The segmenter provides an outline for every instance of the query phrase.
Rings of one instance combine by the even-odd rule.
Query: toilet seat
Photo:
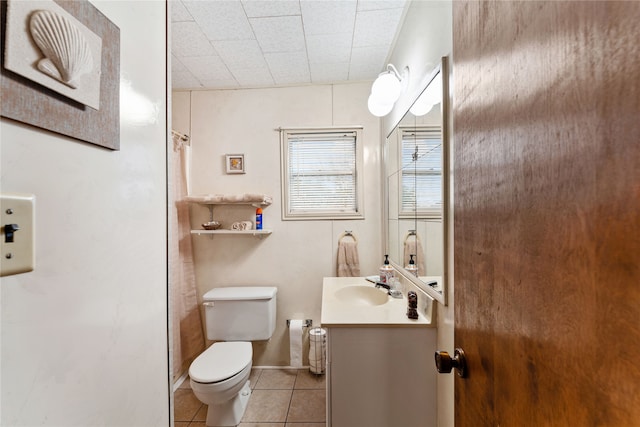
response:
[[[199,383],[207,384],[220,382],[228,379],[238,374],[249,365],[252,363],[252,344],[249,342],[216,342],[194,360],[189,369],[189,375],[191,379]]]

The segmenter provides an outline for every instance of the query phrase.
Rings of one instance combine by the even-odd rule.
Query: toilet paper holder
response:
[[[311,327],[312,325],[312,319],[305,319],[303,323],[303,327]],[[287,327],[290,327],[291,318],[286,320]]]

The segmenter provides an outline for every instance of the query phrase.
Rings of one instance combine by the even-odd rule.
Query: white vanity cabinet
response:
[[[327,366],[327,427],[436,427],[436,373],[433,360],[436,343],[436,331],[432,328],[370,327],[358,328],[328,327]]]
[[[367,286],[365,280],[342,278],[325,278],[323,289],[322,326],[327,329],[327,427],[435,427],[437,422],[436,411],[436,371],[434,361],[434,353],[436,349],[436,330],[429,317],[421,313],[418,320],[406,319],[406,298],[395,300],[390,298],[388,302],[379,305],[369,306],[356,301],[350,302],[341,301],[339,288],[356,285]]]

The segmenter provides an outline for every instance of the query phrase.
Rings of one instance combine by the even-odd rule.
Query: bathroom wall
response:
[[[130,2],[92,1],[94,5],[121,29],[121,86],[128,84],[151,109],[146,117],[131,116],[132,92],[121,92],[121,122],[120,151],[115,152],[5,119],[1,120],[0,173],[3,192],[23,192],[36,194],[36,271],[2,278],[0,289],[1,313],[1,426],[169,426],[169,394],[167,343],[166,206],[166,7],[164,2]]]
[[[439,64],[442,56],[447,56],[451,59],[453,43],[452,6],[451,2],[430,2],[414,1],[410,6],[389,61],[400,69],[408,66],[410,70],[410,81],[406,92],[398,101],[395,108],[384,120],[384,134],[388,134],[415,99],[420,88],[424,87],[424,78]],[[453,245],[449,245],[447,249],[448,271],[447,306],[437,305],[437,348],[452,352],[454,348],[454,320]],[[437,380],[437,407],[438,427],[454,426],[454,376],[438,375]],[[453,234],[452,205],[454,200],[450,200],[450,211],[448,235],[451,243]],[[452,125],[450,121],[449,134],[452,135]],[[454,144],[452,140],[450,147],[450,153]],[[430,359],[424,363],[434,364]],[[454,164],[450,163],[451,171]]]
[[[173,92],[173,129],[192,135],[192,194],[217,193],[262,193],[272,196],[274,203],[263,211],[264,228],[273,230],[273,234],[262,239],[246,236],[193,236],[197,284],[200,295],[212,288],[227,285],[273,285],[278,287],[277,328],[270,342],[254,344],[254,364],[262,366],[289,366],[289,341],[286,319],[297,318],[312,319],[315,326],[320,323],[322,278],[336,275],[337,238],[346,230],[352,230],[357,237],[362,275],[376,274],[382,261],[381,242],[380,124],[378,119],[368,113],[366,105],[371,82],[350,84],[324,85],[262,89]],[[281,221],[280,150],[279,127],[328,127],[343,125],[364,125],[364,169],[361,176],[364,180],[364,220],[338,221]],[[215,207],[213,217],[229,221],[254,219],[255,209],[250,207]],[[238,153],[245,154],[246,175],[226,175],[224,167],[224,155]],[[195,204],[192,208],[192,226],[196,228],[209,217],[209,209]]]

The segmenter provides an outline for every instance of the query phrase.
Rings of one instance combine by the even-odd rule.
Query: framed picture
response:
[[[245,165],[244,154],[226,154],[226,174],[245,174]]]
[[[4,117],[112,150],[118,150],[120,143],[120,32],[119,28],[88,1],[35,0],[31,1],[0,1],[3,36],[3,41],[0,45],[2,62],[0,69],[0,91],[2,95],[2,108],[0,113]]]

